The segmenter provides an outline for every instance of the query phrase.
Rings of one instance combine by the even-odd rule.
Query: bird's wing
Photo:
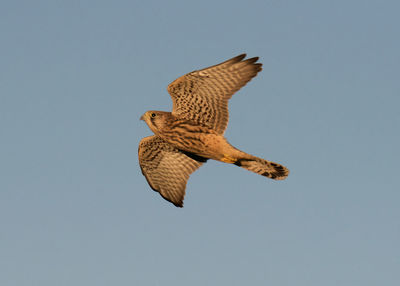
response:
[[[242,54],[224,62],[201,70],[197,70],[187,74],[177,79],[169,85],[167,89],[173,101],[173,109],[172,114],[178,117],[191,120],[215,130],[220,134],[223,134],[227,126],[229,117],[228,108],[228,101],[234,93],[242,87],[254,77],[262,70],[262,64],[257,63],[258,57],[251,58],[244,60],[246,55]]]
[[[153,190],[159,192],[163,198],[172,203],[178,207],[183,207],[183,203],[187,181],[191,173],[198,169],[206,159],[183,153],[159,137],[157,136],[150,136],[142,139],[139,145],[138,153],[140,166],[143,174],[146,178],[149,184]]]

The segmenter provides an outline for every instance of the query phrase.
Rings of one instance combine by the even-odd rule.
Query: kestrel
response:
[[[173,112],[155,111],[147,111],[140,119],[145,121],[155,135],[143,138],[140,142],[138,152],[140,167],[150,186],[153,190],[159,192],[163,198],[179,207],[183,207],[183,203],[187,181],[193,172],[209,159],[215,160],[235,165],[269,178],[277,180],[285,179],[290,171],[282,165],[259,158],[238,150],[230,144],[223,135],[228,123],[228,101],[231,96],[254,77],[262,70],[262,63],[257,63],[258,56],[244,60],[246,55],[242,54],[219,64],[204,69],[191,72],[177,79],[170,84],[167,89],[173,101]]]

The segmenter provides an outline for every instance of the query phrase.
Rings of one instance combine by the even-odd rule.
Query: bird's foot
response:
[[[231,164],[236,162],[237,161],[236,159],[225,154],[224,155],[224,156],[221,160],[222,162],[229,163]]]

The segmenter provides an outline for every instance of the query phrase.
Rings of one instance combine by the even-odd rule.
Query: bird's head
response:
[[[144,113],[139,119],[145,121],[151,130],[155,133],[156,133],[160,130],[162,130],[171,114],[170,112],[156,111],[151,110]]]

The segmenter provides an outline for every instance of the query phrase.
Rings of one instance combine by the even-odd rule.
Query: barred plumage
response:
[[[231,163],[266,177],[278,180],[285,179],[289,173],[288,169],[281,165],[247,154],[230,145],[223,135],[228,123],[228,101],[234,93],[242,87],[261,71],[261,64],[257,63],[258,57],[245,60],[245,53],[217,65],[201,70],[191,72],[177,79],[167,87],[173,102],[173,112],[153,111],[148,111],[141,117],[156,135],[142,139],[139,145],[139,161],[142,171],[153,190],[158,191],[162,197],[180,207],[184,206],[183,201],[187,181],[191,173],[201,166],[209,158],[227,163]]]
[[[182,207],[185,193],[186,184],[190,174],[200,167],[204,163],[199,159],[193,158],[185,154],[157,136],[150,136],[141,140],[138,151],[140,164],[142,172],[152,189],[160,193],[162,197],[171,202],[176,206]]]

